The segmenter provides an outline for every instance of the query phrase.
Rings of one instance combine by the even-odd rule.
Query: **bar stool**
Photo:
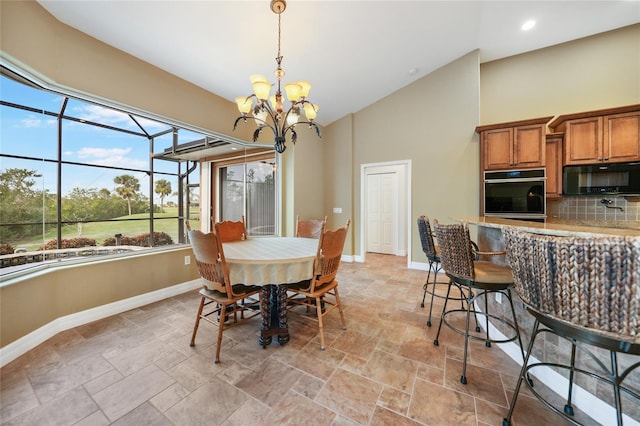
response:
[[[640,402],[640,395],[635,391],[621,385],[631,372],[640,366],[640,362],[635,362],[619,374],[618,353],[640,355],[640,238],[625,237],[577,238],[533,234],[506,227],[503,234],[513,272],[516,289],[527,310],[535,319],[530,341],[507,417],[503,421],[504,426],[509,426],[523,379],[534,395],[553,411],[574,424],[579,424],[573,417],[574,412],[572,402],[573,385],[576,374],[583,374],[612,386],[618,426],[623,424],[621,391]],[[562,409],[555,407],[531,386],[525,375],[537,367],[553,367],[567,372],[569,380],[566,405]],[[527,363],[535,342],[540,333],[550,333],[566,339],[571,345],[570,365],[547,362]],[[578,349],[590,358],[589,365],[597,366],[601,371],[595,372],[576,367],[576,353]],[[609,352],[610,368],[591,350],[595,347]]]
[[[433,344],[439,346],[439,335],[443,323],[457,333],[464,335],[465,341],[463,359],[463,369],[460,382],[467,385],[466,369],[469,338],[484,341],[486,346],[490,347],[492,343],[504,343],[518,340],[523,358],[524,352],[510,290],[513,286],[513,276],[509,267],[487,261],[477,260],[469,234],[468,226],[460,224],[442,225],[434,219],[434,228],[439,244],[442,265],[450,281],[437,334]],[[513,317],[513,322],[489,312],[487,294],[500,293],[506,297],[509,303]],[[453,284],[466,288],[466,309],[457,309],[447,310],[448,297]],[[489,334],[489,318],[502,323],[513,332],[513,336],[502,339],[491,338]],[[486,336],[471,335],[469,329],[471,312],[477,316],[484,316],[486,320]],[[447,320],[448,316],[462,312],[466,314],[465,330],[457,328]],[[473,304],[483,295],[485,302],[485,312],[478,310]],[[497,254],[494,252],[489,252],[485,254]]]
[[[434,242],[432,231],[430,225],[429,220],[426,216],[422,215],[417,220],[418,229],[423,251],[428,259],[428,273],[426,281],[423,287],[424,291],[421,306],[423,309],[425,305],[425,299],[428,292],[431,296],[431,299],[427,324],[427,326],[432,326],[431,321],[433,302],[436,291],[438,273],[441,269],[440,260],[438,253],[439,249]],[[433,269],[434,273],[434,279],[432,284],[430,281],[430,276]],[[437,296],[442,298],[444,297],[439,295]],[[439,283],[443,285],[447,283]]]
[[[428,273],[427,278],[423,287],[424,292],[422,301],[420,306],[424,309],[426,295],[430,294],[431,296],[427,326],[431,327],[431,321],[434,297],[446,299],[443,295],[437,294],[436,289],[438,285],[443,286],[450,284],[445,282],[437,283],[437,277],[439,272],[442,268],[439,253],[439,248],[435,243],[428,216],[421,215],[417,221],[419,234],[423,251],[428,259]],[[457,297],[452,297],[449,295],[448,300],[460,300],[462,304],[467,299],[465,296]],[[434,280],[430,283],[430,277],[432,270],[434,273]],[[478,324],[476,319],[476,331],[480,331]],[[461,293],[464,291],[460,286],[456,286]],[[473,241],[472,245],[477,248]]]

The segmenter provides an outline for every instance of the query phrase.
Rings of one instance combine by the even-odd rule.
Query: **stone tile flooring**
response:
[[[220,364],[213,364],[217,328],[203,321],[194,347],[188,346],[200,296],[195,291],[62,332],[1,369],[0,418],[1,425],[292,425],[500,425],[507,412],[519,367],[496,346],[487,349],[481,342],[471,344],[466,386],[460,383],[463,337],[444,327],[438,348],[433,345],[441,305],[434,305],[434,327],[425,327],[429,306],[420,308],[426,272],[406,269],[406,257],[367,254],[366,263],[343,263],[338,275],[348,329],[342,331],[337,310],[326,317],[327,350],[320,351],[317,323],[296,315],[289,315],[291,339],[284,347],[275,342],[265,349],[258,345],[259,317],[225,330]],[[513,425],[556,425],[565,423],[524,391],[518,401]]]

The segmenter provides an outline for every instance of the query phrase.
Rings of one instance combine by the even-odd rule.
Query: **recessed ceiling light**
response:
[[[419,69],[417,68],[410,68],[408,72],[409,76],[414,76],[418,73]]]
[[[521,30],[523,31],[527,31],[531,29],[536,25],[536,21],[534,20],[528,20],[521,26]]]

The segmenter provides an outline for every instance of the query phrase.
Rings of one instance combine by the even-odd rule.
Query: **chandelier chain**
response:
[[[281,14],[278,14],[278,46],[277,57],[280,58],[281,56]]]

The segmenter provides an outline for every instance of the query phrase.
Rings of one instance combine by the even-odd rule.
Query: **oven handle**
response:
[[[534,178],[522,178],[500,179],[485,179],[484,182],[487,183],[508,183],[529,182],[542,181],[546,181],[546,177],[536,177]]]

